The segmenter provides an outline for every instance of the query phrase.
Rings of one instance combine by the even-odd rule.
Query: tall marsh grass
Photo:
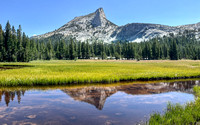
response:
[[[162,115],[160,113],[156,113],[152,115],[151,116],[148,124],[151,125],[193,125],[200,124],[200,88],[199,86],[195,86],[194,89],[193,89],[196,96],[196,98],[194,102],[191,102],[184,105],[177,104],[173,105],[169,103],[167,107],[167,108],[166,112]]]
[[[64,85],[69,84],[90,83],[110,83],[120,81],[143,80],[169,79],[181,78],[185,78],[200,77],[200,61],[138,61],[140,62],[134,61],[95,61],[87,60],[89,61],[84,60],[76,61],[63,61],[53,60],[51,61],[35,61],[28,63],[0,63],[0,67],[4,65],[24,65],[29,67],[1,70],[0,68],[0,86],[13,86],[30,85],[28,86],[37,85]]]

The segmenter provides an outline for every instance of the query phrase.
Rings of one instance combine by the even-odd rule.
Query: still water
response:
[[[191,80],[187,81],[168,82],[150,83],[137,83],[139,84],[131,83],[127,84],[107,85],[99,85],[64,87],[46,87],[38,88],[40,87],[30,88],[23,87],[13,88],[0,88],[0,124],[15,125],[83,125],[131,125],[140,123],[143,121],[148,120],[150,114],[154,112],[163,112],[166,108],[167,102],[175,103],[179,103],[183,104],[189,101],[193,101],[195,97],[192,93],[192,89],[194,85],[200,85],[199,80]]]

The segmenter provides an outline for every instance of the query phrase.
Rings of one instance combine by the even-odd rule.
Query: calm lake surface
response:
[[[192,89],[194,85],[200,85],[200,82],[197,80],[192,80],[188,81],[168,82],[150,83],[152,84],[142,83],[138,84],[132,83],[128,84],[116,85],[106,85],[102,86],[98,85],[65,87],[46,87],[38,88],[40,87],[32,88],[23,87],[11,88],[0,88],[0,124],[15,125],[86,125],[131,125],[139,123],[142,121],[148,120],[150,114],[154,112],[163,112],[166,108],[167,102],[175,103],[179,103],[183,104],[189,101],[193,101],[195,97],[194,97]]]

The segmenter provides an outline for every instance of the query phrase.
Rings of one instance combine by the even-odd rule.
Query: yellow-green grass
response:
[[[140,62],[134,61],[109,61],[87,60],[70,61],[60,60],[52,60],[50,61],[34,61],[27,63],[0,63],[0,68],[4,65],[20,65],[31,66],[29,67],[19,68],[4,70],[0,70],[0,86],[7,86],[30,85],[64,85],[69,84],[90,83],[108,83],[120,81],[143,80],[169,79],[182,78],[191,78],[200,76],[200,61],[183,60],[177,61],[138,61]]]

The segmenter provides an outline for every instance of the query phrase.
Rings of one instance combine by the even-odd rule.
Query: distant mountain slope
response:
[[[54,39],[67,38],[76,38],[77,40],[84,41],[89,39],[90,40],[103,40],[104,42],[108,42],[120,40],[126,40],[134,42],[138,42],[159,36],[169,35],[167,34],[172,33],[177,34],[185,31],[186,30],[197,30],[196,34],[199,38],[200,34],[199,33],[200,23],[187,25],[178,26],[174,27],[170,26],[157,24],[137,23],[133,23],[122,26],[118,26],[106,19],[105,13],[104,12],[102,8],[99,8],[93,13],[83,16],[77,17],[72,20],[58,29],[54,31],[42,35],[34,36],[33,38],[41,39],[50,38]]]
[[[52,32],[47,33],[42,35],[36,36],[33,38],[40,38],[38,39],[45,38],[46,38],[57,35],[58,36],[62,35],[64,37],[74,37],[78,40],[84,41],[88,39],[93,39],[100,40],[111,41],[115,39],[112,39],[111,34],[115,31],[118,26],[107,20],[103,10],[102,8],[99,8],[96,12],[89,14],[85,16],[82,16],[74,18],[73,20],[64,25],[60,28]]]

